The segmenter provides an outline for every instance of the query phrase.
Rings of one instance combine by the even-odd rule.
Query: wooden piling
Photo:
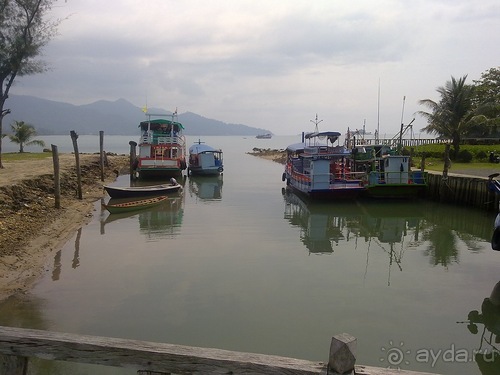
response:
[[[52,144],[51,146],[53,162],[54,174],[54,190],[55,208],[59,209],[61,206],[60,177],[60,166],[59,161],[58,148],[57,146]]]
[[[130,149],[130,178],[132,181],[135,177],[136,159],[137,161],[136,154],[136,149],[137,143],[133,141],[129,141]]]
[[[103,147],[104,141],[104,133],[103,131],[99,131],[99,136],[100,156],[100,167],[101,177],[101,181],[104,181],[104,145]]]
[[[83,198],[82,193],[81,169],[80,164],[78,147],[77,138],[78,140],[78,135],[75,131],[71,130],[70,133],[73,145],[75,156],[76,167],[78,191],[77,192],[78,197],[80,200]]]

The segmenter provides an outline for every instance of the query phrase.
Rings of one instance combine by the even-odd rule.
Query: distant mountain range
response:
[[[139,122],[146,120],[146,116],[140,108],[123,99],[112,101],[101,100],[87,105],[76,105],[48,100],[36,97],[10,95],[5,104],[5,109],[9,108],[12,112],[3,119],[3,133],[10,133],[10,124],[14,121],[23,121],[34,126],[38,135],[64,135],[73,130],[82,135],[91,134],[98,134],[100,130],[109,135],[137,135]],[[183,124],[185,128],[184,135],[233,135],[252,136],[270,132],[266,129],[256,128],[240,124],[230,124],[207,118],[189,111],[178,115],[177,121]],[[168,110],[150,108],[150,113],[166,113],[172,115]]]

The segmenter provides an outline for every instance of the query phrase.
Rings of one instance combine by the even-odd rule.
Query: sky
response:
[[[402,124],[417,135],[427,122],[415,112],[427,109],[417,103],[422,99],[440,100],[436,89],[452,79],[467,75],[467,84],[478,80],[485,71],[500,66],[500,1],[495,0],[209,0],[57,0],[48,16],[52,19],[63,19],[56,35],[45,48],[42,57],[51,69],[46,73],[18,78],[9,94],[28,95],[79,105],[102,100],[114,101],[122,98],[139,107],[146,106],[193,113],[225,122],[267,129],[277,135],[292,135],[315,130],[314,119],[318,115],[320,131],[345,131],[364,128],[368,132],[379,131],[380,136],[397,133]]]

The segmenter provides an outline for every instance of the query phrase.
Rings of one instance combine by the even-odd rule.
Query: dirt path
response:
[[[82,180],[82,200],[78,199],[75,157],[71,154],[59,154],[61,174],[61,209],[55,209],[52,155],[48,154],[47,159],[9,162],[3,162],[4,168],[0,170],[0,301],[13,294],[26,292],[49,269],[45,267],[52,254],[56,251],[81,227],[91,219],[94,203],[104,195],[103,185],[115,180],[119,173],[128,173],[128,156],[107,155],[108,165],[105,169],[105,182],[101,181],[99,154],[80,154],[80,161]]]

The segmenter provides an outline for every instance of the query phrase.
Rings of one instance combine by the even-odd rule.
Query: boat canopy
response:
[[[204,144],[198,143],[196,143],[189,148],[189,153],[192,154],[197,154],[211,152],[217,153],[221,153],[222,152],[220,149],[216,149],[210,146]]]
[[[173,126],[174,131],[178,131],[182,129],[184,129],[184,127],[181,123],[169,120],[163,119],[156,119],[152,120],[142,121],[139,126],[143,131],[150,129],[151,130],[157,130],[162,128],[166,128],[168,130],[172,128]]]
[[[304,135],[304,139],[321,138],[327,137],[330,142],[333,143],[341,136],[341,133],[337,132],[329,131],[325,132],[318,132],[308,133]]]
[[[292,144],[288,146],[287,147],[287,151],[291,153],[296,153],[304,150],[305,146],[305,144],[303,143],[294,143],[296,144]]]

